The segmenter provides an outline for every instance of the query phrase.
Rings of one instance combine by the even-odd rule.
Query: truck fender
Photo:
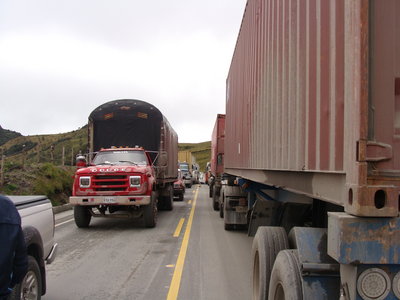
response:
[[[297,249],[298,251],[299,262],[302,270],[302,281],[303,299],[323,299],[325,295],[329,295],[330,299],[339,299],[340,283],[340,267],[339,263],[329,256],[327,252],[327,229],[323,228],[299,227],[293,227],[289,234],[289,245],[291,249]]]
[[[27,226],[22,228],[27,249],[28,255],[33,256],[36,260],[39,266],[41,275],[42,287],[42,296],[46,291],[46,285],[45,264],[43,250],[43,242],[40,234],[38,230],[31,226]]]

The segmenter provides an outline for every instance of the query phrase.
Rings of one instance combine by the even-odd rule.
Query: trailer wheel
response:
[[[74,219],[76,224],[78,228],[85,228],[89,227],[90,222],[92,217],[89,210],[90,208],[83,206],[76,205],[75,207],[74,205]]]
[[[212,199],[213,204],[213,208],[216,212],[217,211],[220,209],[219,204],[219,198],[218,200],[219,196],[218,197],[216,189],[214,186],[213,190]]]
[[[297,250],[284,250],[279,253],[276,259],[271,275],[268,299],[277,300],[302,300],[302,286],[300,269],[300,265]]]
[[[158,213],[157,204],[157,196],[155,192],[152,192],[150,204],[143,207],[143,216],[145,227],[149,228],[153,228],[156,226],[157,220],[157,211]]]
[[[258,229],[252,244],[253,271],[252,278],[253,300],[263,300],[267,298],[271,274],[275,259],[279,252],[288,248],[288,240],[287,235],[283,227],[272,227],[260,226]]]

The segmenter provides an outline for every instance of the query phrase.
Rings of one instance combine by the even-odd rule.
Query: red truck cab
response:
[[[73,195],[70,199],[70,203],[75,205],[75,220],[79,228],[89,226],[91,216],[96,216],[96,207],[101,216],[106,216],[106,213],[113,213],[117,211],[127,215],[138,214],[142,205],[144,209],[157,205],[152,198],[153,187],[155,180],[154,170],[151,161],[150,155],[142,148],[112,148],[100,150],[95,156],[90,165],[84,168],[79,168],[76,172],[73,187]]]

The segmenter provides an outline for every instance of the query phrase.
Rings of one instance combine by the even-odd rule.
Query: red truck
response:
[[[276,0],[248,0],[246,6],[227,80],[224,167],[225,173],[236,177],[236,182],[247,195],[247,202],[225,199],[224,212],[247,213],[250,235],[254,235],[252,250],[253,299],[400,299],[400,221],[399,214],[400,166],[400,0],[338,0],[334,1]]]
[[[88,157],[89,163],[76,171],[73,189],[73,194],[70,198],[70,202],[74,207],[74,214],[75,222],[78,227],[88,227],[92,217],[142,217],[147,228],[156,226],[158,209],[173,210],[173,184],[177,179],[177,160],[178,140],[177,135],[167,120],[157,108],[145,101],[124,99],[107,102],[94,110],[89,116],[88,129]]]

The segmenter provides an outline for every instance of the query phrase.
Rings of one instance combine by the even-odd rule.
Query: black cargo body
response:
[[[120,147],[142,147],[147,151],[166,152],[168,160],[168,164],[159,175],[165,178],[177,178],[177,162],[178,140],[177,135],[163,114],[154,106],[144,101],[133,99],[122,99],[108,102],[103,104],[98,107],[90,114],[88,124],[89,152],[92,153],[96,152],[103,148]],[[152,155],[153,160],[157,154]]]
[[[97,151],[103,148],[109,148],[113,146],[120,147],[132,147],[139,146],[151,151],[158,151],[160,147],[160,137],[163,120],[163,116],[159,110],[152,105],[143,101],[135,100],[116,100],[105,103],[94,110],[89,117],[89,122],[93,127],[93,152]]]

